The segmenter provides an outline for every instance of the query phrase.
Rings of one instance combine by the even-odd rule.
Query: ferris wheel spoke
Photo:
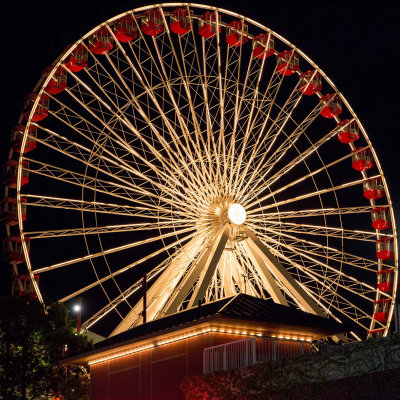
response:
[[[180,118],[187,119],[187,123],[192,123],[195,137],[195,143],[192,139],[186,124],[185,125],[185,130],[187,137],[186,141],[189,147],[189,141],[196,154],[196,157],[199,161],[201,165],[201,172],[203,176],[203,180],[208,176],[208,181],[215,190],[212,177],[212,169],[206,167],[203,159],[204,153],[200,150],[207,147],[202,134],[197,112],[195,110],[194,101],[190,89],[191,85],[189,79],[193,68],[197,67],[197,75],[199,74],[200,68],[195,42],[190,42],[189,38],[193,38],[193,33],[182,36],[178,34],[179,47],[181,56],[181,60],[179,62],[177,52],[172,42],[170,31],[167,31],[170,45],[184,89],[187,98],[187,102],[190,110],[190,115],[188,119],[180,109],[179,114]],[[207,154],[209,165],[211,165],[209,152],[204,152]],[[195,161],[191,154],[191,161],[193,165],[196,165]],[[165,14],[162,12],[165,24],[167,27],[167,22],[165,18]],[[192,60],[192,64],[188,64],[188,57]],[[191,50],[187,54],[186,50],[189,46]],[[186,69],[190,67],[190,72]],[[192,21],[190,18],[190,22],[192,25]],[[182,45],[182,41],[184,41],[184,45]],[[191,116],[192,121],[189,120]]]
[[[145,139],[143,135],[136,129],[133,126],[125,117],[120,116],[125,114],[113,103],[114,108],[116,108],[116,112],[88,86],[81,80],[79,78],[78,83],[87,89],[91,97],[92,97],[100,104],[112,113],[113,117],[120,122],[122,127],[124,127],[133,132],[140,141],[146,145],[146,147],[150,152],[162,165],[167,170],[166,172],[162,171],[152,163],[150,162],[132,147],[121,135],[117,133],[115,129],[111,129],[110,124],[106,122],[95,113],[93,109],[85,104],[69,90],[67,91],[73,99],[103,125],[111,135],[115,137],[115,141],[120,147],[140,160],[145,165],[154,171],[159,175],[163,176],[164,180],[168,175],[173,175],[171,169],[169,162],[149,141]],[[175,172],[179,172],[179,169],[174,168]]]
[[[262,74],[264,64],[264,60],[259,64],[253,63],[253,57],[251,56],[246,72],[242,89],[241,91],[239,85],[240,79],[237,79],[236,88],[236,93],[233,94],[234,100],[233,124],[228,153],[228,161],[230,158],[230,171],[229,192],[231,195],[234,191],[233,186],[233,178],[236,174],[236,172],[240,167],[241,161],[240,156],[237,161],[234,157],[239,146],[237,138],[242,132],[242,129],[239,123],[242,113],[242,108],[248,108],[245,104],[245,98],[251,88],[255,86],[254,79],[258,82]],[[252,93],[253,99],[257,96],[258,92],[254,91]],[[240,62],[238,62],[238,78],[240,73]],[[231,70],[227,64],[226,71]],[[241,45],[239,49],[243,49]]]
[[[79,144],[59,135],[55,132],[47,129],[40,130],[49,135],[42,139],[38,137],[36,141],[68,157],[78,161],[86,165],[111,177],[117,181],[121,182],[128,187],[142,195],[145,194],[152,196],[156,196],[141,186],[136,186],[133,179],[124,179],[114,173],[111,173],[105,169],[88,161],[95,156],[105,164],[105,167],[111,165],[123,171],[146,181],[159,189],[161,193],[168,193],[170,200],[165,199],[167,203],[174,204],[180,204],[185,208],[190,197],[185,197],[185,201],[181,200],[182,194],[173,187],[167,187],[149,176],[131,166],[125,166],[125,161],[121,159],[110,158],[95,152]],[[203,200],[201,198],[197,198],[197,204]],[[173,184],[177,183],[176,179]]]
[[[223,180],[221,169],[221,162],[218,150],[218,144],[215,139],[215,132],[219,132],[220,128],[218,120],[218,115],[220,118],[219,90],[219,86],[216,81],[218,76],[218,71],[215,65],[217,62],[217,55],[218,49],[215,44],[216,39],[215,38],[206,39],[202,36],[202,78],[203,86],[204,104],[207,127],[207,140],[209,152],[214,160],[215,166],[215,178],[218,182],[222,182]],[[218,195],[222,195],[220,188]],[[214,91],[218,91],[217,95]]]
[[[353,181],[347,182],[343,184],[325,189],[317,190],[316,191],[277,202],[272,205],[268,205],[259,207],[248,211],[248,214],[251,215],[252,213],[261,211],[291,203],[307,199],[315,196],[319,196],[327,193],[334,192],[352,187],[363,183],[368,179],[380,177],[379,175],[368,178],[365,178]],[[272,195],[274,195],[286,189],[293,187],[296,183],[304,181],[302,177],[300,179],[275,191]],[[272,196],[270,192],[268,195],[264,196],[263,200]],[[248,207],[255,206],[256,202],[246,206]]]
[[[165,34],[162,38],[168,37],[168,43],[163,42],[163,47],[167,47],[173,56],[171,60],[175,61],[175,66],[171,66],[171,63],[168,58],[162,57],[162,52],[155,37],[153,41],[166,86],[169,96],[179,122],[180,127],[184,137],[186,146],[180,140],[178,148],[181,157],[184,158],[181,148],[185,151],[189,158],[191,164],[194,168],[198,179],[202,178],[203,183],[208,183],[205,179],[204,173],[207,169],[200,170],[197,165],[195,158],[202,159],[202,155],[198,144],[194,143],[191,137],[187,123],[191,123],[195,124],[195,130],[199,128],[196,114],[194,110],[186,74],[184,74],[176,53],[168,27]],[[167,69],[171,69],[171,67],[176,70],[184,90],[185,98],[179,93],[179,100],[175,99],[170,78],[167,73]],[[178,105],[178,100],[182,101],[183,98],[185,105],[188,105],[191,112],[192,120],[185,117],[183,112]],[[160,9],[165,25],[168,26],[163,10]],[[196,154],[194,158],[192,153],[192,148]],[[185,124],[185,118],[187,122]]]
[[[263,174],[264,179],[262,185],[263,189],[269,187],[278,180],[300,163],[305,161],[309,157],[315,153],[318,149],[320,147],[327,142],[338,133],[339,129],[340,128],[336,127],[329,132],[316,142],[312,144],[309,148],[290,161],[285,164],[285,166],[275,173],[270,177],[267,177],[267,174]],[[354,121],[354,118],[348,122]],[[262,193],[261,188],[259,193]]]
[[[272,229],[265,228],[266,231],[273,234],[268,236],[262,234],[265,240],[270,240],[277,244],[282,237],[289,238],[289,242],[285,242],[285,245],[289,246],[299,252],[303,251],[312,255],[333,261],[340,262],[344,262],[348,265],[370,271],[376,273],[377,260],[372,260],[349,253],[337,250],[337,249],[306,240],[283,232],[276,231]],[[382,268],[383,267],[391,268],[391,266],[385,263],[381,263]],[[347,277],[355,282],[357,280],[353,277],[342,274]],[[335,268],[327,266],[329,270],[335,270]],[[297,244],[302,242],[302,248]],[[275,235],[277,239],[273,239]]]
[[[250,132],[255,128],[258,116],[261,115],[262,118],[265,118],[263,125],[265,125],[269,119],[269,117],[273,103],[273,101],[269,101],[274,95],[274,86],[271,81],[269,84],[267,89],[263,95],[262,99],[259,99],[261,77],[264,70],[264,64],[265,60],[263,60],[259,67],[256,80],[252,86],[254,86],[248,119],[244,122],[246,127],[243,131],[243,140],[241,144],[241,148],[239,153],[237,167],[232,173],[236,175],[235,181],[233,185],[233,192],[236,192],[243,173],[239,174],[243,162],[243,158],[245,154],[245,150],[250,139]],[[245,163],[244,171],[246,171],[252,159],[252,153],[249,158]],[[266,104],[267,108],[265,110],[264,108]],[[278,83],[282,81],[278,79]],[[279,89],[279,85],[275,87]],[[242,95],[245,95],[244,90]],[[276,90],[275,94],[277,94]],[[259,135],[257,139],[259,139]]]
[[[108,171],[102,170],[91,163],[85,162],[79,158],[73,157],[71,153],[68,153],[70,157],[74,158],[92,168],[114,178],[119,182],[106,181],[93,177],[81,174],[37,161],[30,158],[25,159],[39,166],[36,169],[30,165],[26,170],[51,178],[62,180],[69,183],[81,185],[78,183],[83,181],[83,185],[88,189],[91,189],[108,194],[115,198],[121,197],[120,198],[143,205],[151,209],[153,208],[162,209],[159,205],[142,200],[143,196],[146,196],[146,199],[157,199],[157,201],[170,205],[180,204],[185,209],[190,209],[190,205],[188,208],[188,203],[180,202],[176,199],[167,198],[150,192],[141,186],[134,186],[128,181],[114,174],[110,174]],[[128,197],[119,195],[115,193],[115,188],[122,189],[124,194],[128,194]],[[93,187],[88,183],[95,178],[98,184],[97,187]],[[140,196],[141,197],[132,198],[132,193]],[[58,149],[56,147],[48,146],[56,150]],[[124,187],[121,183],[125,183]],[[102,186],[104,190],[100,189]],[[47,141],[45,144],[48,145]]]
[[[127,57],[128,62],[131,66],[137,76],[143,84],[143,89],[144,89],[155,106],[159,114],[163,120],[174,143],[177,151],[181,154],[181,158],[177,161],[181,162],[181,166],[187,171],[192,178],[198,181],[199,178],[194,176],[194,175],[186,163],[182,162],[185,158],[181,152],[181,148],[185,151],[185,147],[181,142],[175,130],[166,116],[161,105],[158,103],[157,98],[152,85],[147,80],[145,71],[143,69],[142,65],[136,55],[132,48],[132,53],[138,66],[139,70],[133,65],[131,60]],[[143,38],[148,55],[158,72],[160,81],[163,81],[162,77],[163,75],[159,68],[159,66],[148,46],[146,41]],[[158,136],[159,140],[168,151],[169,156],[174,160],[173,151],[169,145],[165,146],[166,142],[159,134]],[[191,165],[197,170],[197,166],[192,157]],[[182,119],[178,109],[178,116]],[[177,167],[178,171],[180,171],[179,165]],[[140,69],[141,75],[139,72]]]
[[[271,123],[270,127],[264,134],[264,130],[267,121],[265,121],[261,124],[262,128],[259,132],[257,139],[249,156],[249,160],[238,181],[238,190],[239,196],[246,191],[247,186],[251,184],[260,169],[262,172],[265,168],[264,166],[265,160],[278,137],[283,131],[288,121],[292,119],[292,114],[302,98],[302,93],[299,89],[299,81],[295,86],[277,115]],[[249,178],[247,175],[250,165],[257,163],[257,159],[260,159],[253,169],[252,173]],[[276,96],[271,102],[268,114],[271,112],[272,107],[275,103]],[[256,119],[255,118],[250,130],[255,130]],[[283,80],[278,81],[277,90],[276,95]],[[261,150],[264,145],[267,150]],[[295,131],[299,129],[299,125],[298,124]],[[257,155],[262,153],[261,158]],[[261,111],[257,110],[257,115]],[[279,152],[279,148],[275,151]]]
[[[115,136],[117,140],[124,150],[141,160],[146,166],[153,170],[156,174],[164,177],[164,179],[168,179],[174,173],[168,168],[169,161],[147,140],[140,133],[132,124],[132,123],[125,118],[120,117],[124,114],[120,110],[112,111],[111,107],[87,86],[81,80],[81,82],[96,100],[112,112],[114,117],[118,119],[125,127],[129,129],[144,143],[151,152],[162,164],[167,171],[162,171],[156,166],[145,158],[128,143],[105,122],[92,110],[66,88],[66,90],[75,101],[83,107],[107,129],[111,134]],[[182,174],[179,168],[174,168],[175,173]],[[197,187],[192,184],[191,185],[196,191]],[[189,183],[191,182],[186,177],[186,182]]]
[[[367,284],[361,282],[357,279],[321,261],[317,258],[325,255],[313,251],[287,244],[284,241],[280,242],[269,237],[260,236],[266,241],[278,244],[298,256],[299,260],[307,259],[311,263],[309,268],[305,265],[304,260],[301,266],[302,272],[307,271],[307,274],[312,274],[319,278],[329,281],[331,278],[334,282],[334,285],[350,292],[371,302],[375,301],[377,293],[384,294],[378,290]],[[357,257],[357,261],[365,262],[366,266],[364,269],[368,269],[368,261],[370,261],[370,266],[373,265],[371,261],[362,259]],[[340,261],[340,257],[336,258],[327,255],[323,258],[334,261]],[[354,261],[347,264],[360,268],[360,265],[355,264]],[[280,252],[280,258],[287,260],[289,259]],[[274,249],[275,255],[279,253]],[[318,271],[315,265],[319,265]],[[289,258],[293,262],[294,258]],[[368,297],[368,295],[373,295],[372,297]],[[390,297],[387,293],[386,296]],[[297,262],[296,265],[300,265]],[[376,266],[376,261],[374,263]]]
[[[364,241],[376,243],[376,231],[367,231],[346,229],[338,227],[303,224],[299,224],[281,221],[278,222],[274,221],[266,220],[262,222],[268,227],[271,228],[278,233],[282,232],[322,236],[328,236],[334,238]],[[385,237],[393,238],[393,234],[385,233]],[[258,226],[257,229],[265,229],[261,226]]]
[[[215,11],[216,17],[216,37],[217,59],[217,70],[218,84],[219,106],[219,124],[218,147],[218,159],[222,159],[222,180],[221,184],[224,188],[224,192],[228,192],[227,175],[227,166],[225,134],[225,97],[224,84],[222,76],[222,72],[221,47],[220,29],[219,14],[217,10]]]
[[[98,139],[94,139],[92,131],[90,137],[84,134],[83,131],[78,129],[68,121],[71,117],[71,115],[66,115],[64,112],[62,116],[59,112],[52,114],[57,118],[71,128],[77,133],[93,144],[95,147],[100,149],[105,152],[111,157],[116,159],[117,163],[119,163],[127,168],[133,168],[128,163],[119,156],[115,150],[115,146],[111,148],[115,151],[113,153],[110,148],[106,148],[104,144]],[[95,126],[86,120],[79,114],[73,111],[62,103],[57,101],[62,107],[62,111],[67,110],[74,113],[74,117],[81,121],[84,120],[89,126],[89,124],[94,127]],[[116,138],[114,138],[110,135],[107,135],[106,139],[113,143],[117,145],[119,150],[127,151],[126,147]],[[110,134],[114,131],[107,125],[106,127],[103,122],[103,128],[107,129]],[[97,134],[99,137],[104,134],[100,129],[96,127]],[[54,132],[39,126],[38,126],[48,133],[52,134]],[[164,173],[160,173],[164,180],[168,176]],[[141,165],[147,165],[145,162]],[[62,139],[67,140],[66,137]],[[142,157],[139,157],[140,160]]]
[[[204,92],[204,84],[201,73],[201,63],[199,58],[195,35],[192,20],[190,17],[191,31],[185,35],[178,35],[179,46],[181,58],[181,63],[183,67],[183,71],[181,78],[184,82],[190,108],[194,126],[195,142],[196,140],[194,147],[202,167],[203,174],[207,175],[214,192],[216,191],[214,183],[215,178],[213,168],[211,168],[212,165],[210,149],[204,139],[201,127],[201,123],[205,118],[195,110],[196,103],[201,95],[196,87],[196,82],[189,83],[189,76],[195,75],[199,81],[200,86]],[[209,166],[207,167],[204,162],[204,157]],[[194,91],[194,95],[191,94],[191,90]],[[206,149],[202,151],[201,149]]]
[[[29,173],[33,173],[73,185],[75,185],[95,192],[102,193],[111,197],[120,199],[140,205],[144,206],[150,209],[157,210],[164,212],[168,212],[168,209],[162,207],[158,204],[154,202],[156,198],[159,203],[171,204],[172,202],[168,199],[164,199],[160,196],[156,196],[152,193],[147,191],[140,187],[134,188],[127,186],[123,186],[119,183],[104,180],[91,176],[82,174],[52,165],[43,163],[30,158],[24,158],[24,160],[29,161],[29,168],[26,169]],[[153,203],[144,200],[144,198],[147,200],[152,199]],[[133,194],[140,195],[134,198]],[[190,211],[190,206],[186,208]]]
[[[324,297],[319,295],[314,291],[308,287],[305,289],[324,310],[340,323],[343,321],[337,317],[338,313],[355,322],[362,328],[369,331],[368,322],[369,324],[372,320],[371,316],[362,309],[356,306],[350,302],[345,298],[339,295],[334,291],[328,288],[328,290],[332,295],[329,297]],[[335,314],[330,310],[333,309],[337,311]],[[367,320],[367,323],[363,322]]]
[[[70,229],[62,229],[34,231],[26,231],[25,234],[30,240],[51,238],[72,236],[89,235],[95,234],[99,235],[111,233],[130,232],[137,232],[153,230],[161,230],[192,227],[192,224],[187,224],[176,222],[155,222],[153,223],[145,223],[127,224],[103,226],[86,227]]]
[[[328,172],[329,168],[330,168],[352,157],[352,153],[350,153],[338,159],[315,170],[311,171],[307,174],[297,179],[289,184],[282,187],[274,191],[274,195],[283,191],[291,187],[296,184],[304,181],[307,179],[312,178],[318,174],[322,172]],[[249,204],[244,202],[249,208],[258,203],[266,200],[271,197],[270,194],[268,194],[253,202]],[[341,185],[336,186],[336,189],[333,187],[325,190],[333,191],[346,188],[352,184],[350,181],[349,183]],[[366,174],[363,174],[363,179],[359,181],[353,181],[353,185],[354,184],[361,183],[368,179],[379,177],[380,175],[375,176],[367,178]],[[316,191],[312,193],[306,194],[305,197],[300,196],[299,198],[306,198],[311,197],[315,195],[319,195],[319,192],[324,192],[324,190],[320,191]],[[253,198],[259,194],[267,188],[262,185],[256,194],[253,195]],[[368,146],[363,148],[364,149],[368,149]],[[297,201],[296,199],[292,201]],[[289,202],[293,200],[287,201]],[[248,200],[251,201],[251,199]]]
[[[248,219],[250,222],[257,223],[258,219],[257,218],[267,219],[273,220],[277,220],[289,218],[305,218],[321,216],[334,215],[354,214],[370,212],[375,207],[370,205],[371,206],[345,207],[339,207],[335,208],[331,207],[318,209],[308,209],[288,211],[284,211],[272,213],[268,213],[254,214]],[[386,204],[380,207],[390,207]]]
[[[58,209],[62,209],[82,212],[105,213],[105,214],[118,215],[142,218],[143,219],[159,219],[169,221],[177,220],[171,215],[171,210],[165,211],[165,215],[161,214],[159,210],[152,211],[145,207],[137,207],[133,206],[99,202],[95,201],[86,201],[79,199],[74,199],[57,197],[42,195],[36,195],[27,193],[23,196],[28,199],[27,206],[35,206]],[[185,222],[195,221],[195,219],[190,219],[190,214],[187,212],[181,212],[176,209],[173,213],[181,216]]]
[[[261,184],[271,171],[278,161],[280,161],[290,147],[294,146],[297,141],[305,132],[312,123],[320,114],[321,106],[317,105],[297,127],[286,138],[278,148],[274,150],[273,154],[266,160],[263,156],[260,161],[259,161],[250,177],[246,179],[247,181],[240,191],[240,195],[246,192],[249,186],[256,177],[255,186],[262,186]],[[297,105],[301,98],[301,91],[297,90],[299,96],[294,98],[295,102],[291,103],[293,107],[288,114],[283,125],[284,126],[291,117],[291,113]],[[283,131],[280,126],[274,133],[269,146],[265,154],[267,155],[276,139]],[[249,191],[247,194],[242,197],[245,202],[249,195]],[[242,182],[245,180],[242,177]]]
[[[39,268],[33,271],[33,273],[38,274],[42,273],[90,260],[110,254],[126,250],[146,244],[156,242],[172,236],[174,236],[192,231],[195,228],[190,227],[167,233],[127,244],[104,250],[100,252],[69,260],[46,267]],[[127,267],[121,269],[95,282],[92,287],[105,281],[125,271],[138,263],[148,259],[157,254],[164,251],[173,246],[171,245],[165,247],[149,255],[142,259],[131,264]],[[184,238],[174,242],[174,246],[186,240],[197,233],[192,233],[185,236]]]
[[[361,320],[366,319],[369,321],[372,319],[371,315],[351,302],[345,297],[337,292],[336,285],[333,287],[327,283],[325,278],[320,279],[314,272],[308,271],[303,265],[299,264],[272,248],[269,249],[278,257],[287,261],[291,265],[302,272],[318,284],[318,285],[331,294],[332,298],[330,301],[314,291],[309,286],[305,287],[303,284],[302,286],[307,292],[313,294],[313,298],[317,301],[318,304],[328,303],[328,308],[323,306],[323,309],[328,310],[332,307],[348,318],[356,322],[368,330],[366,326],[362,325]],[[345,306],[338,307],[335,303],[334,299],[338,299]],[[368,299],[371,303],[374,300]]]

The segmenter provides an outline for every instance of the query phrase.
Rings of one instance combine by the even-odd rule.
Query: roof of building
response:
[[[318,316],[289,307],[277,304],[270,300],[266,300],[243,294],[238,295],[196,307],[167,316],[138,326],[106,339],[95,344],[94,348],[99,349],[146,336],[153,335],[159,332],[167,330],[175,330],[188,324],[199,323],[207,319],[226,318],[237,320],[241,320],[272,323],[279,325],[290,325],[300,327],[307,327],[317,329],[332,334],[343,332],[347,330],[343,325],[331,319]]]

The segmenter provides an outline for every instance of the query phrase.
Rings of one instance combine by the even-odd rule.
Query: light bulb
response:
[[[234,224],[239,225],[243,224],[245,222],[246,218],[246,212],[242,205],[235,203],[230,206],[228,210],[228,214],[229,218]]]

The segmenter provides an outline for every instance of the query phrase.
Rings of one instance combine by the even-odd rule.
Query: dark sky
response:
[[[364,126],[378,155],[386,177],[398,220],[400,193],[398,180],[400,159],[400,100],[399,70],[400,62],[400,27],[396,2],[361,1],[357,2],[339,1],[262,1],[258,0],[228,1],[212,0],[212,5],[223,7],[252,18],[272,29],[290,41],[308,55],[330,78],[347,99]],[[17,123],[25,94],[32,91],[44,68],[54,61],[67,45],[74,42],[98,24],[117,14],[150,3],[144,2],[80,2],[61,1],[55,2],[15,2],[9,2],[9,9],[2,19],[2,105],[0,157],[2,164],[8,157],[10,130]],[[5,231],[3,227],[0,232],[3,238]]]

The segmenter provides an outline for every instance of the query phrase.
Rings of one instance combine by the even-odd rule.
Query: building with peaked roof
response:
[[[272,349],[271,342],[275,348],[275,358],[277,347],[282,356],[300,354],[313,350],[310,341],[338,334],[348,330],[344,326],[330,319],[307,313],[244,294],[238,295],[174,314],[136,327],[97,343],[92,351],[70,357],[65,363],[71,365],[90,365],[91,381],[91,399],[96,400],[149,400],[162,399],[169,400],[182,399],[183,395],[179,387],[183,377],[203,373],[205,369],[205,350],[212,355],[211,363],[215,362],[216,353],[208,351],[223,345],[241,343],[246,339],[251,339],[254,348]],[[240,347],[232,347],[233,351],[241,352]],[[234,354],[235,359],[244,355]]]

